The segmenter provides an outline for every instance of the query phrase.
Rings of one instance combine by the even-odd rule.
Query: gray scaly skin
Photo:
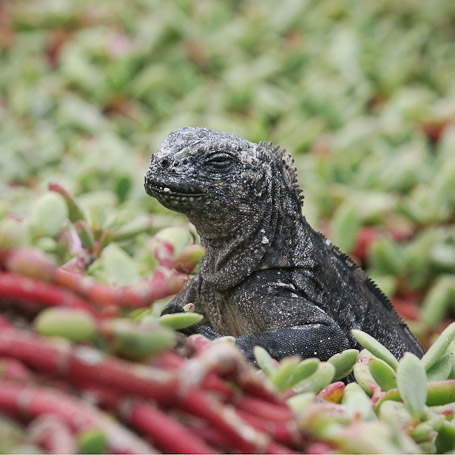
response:
[[[202,244],[208,251],[200,266],[200,271],[166,307],[162,313],[180,312],[186,303],[194,303],[197,312],[202,313],[206,319],[185,333],[200,333],[212,339],[225,335],[235,336],[238,345],[251,360],[254,345],[263,346],[276,359],[295,354],[324,360],[345,349],[359,346],[349,331],[354,328],[364,330],[382,343],[399,359],[407,350],[421,357],[424,351],[385,296],[358,266],[321,234],[312,229],[301,214],[302,200],[292,157],[282,149],[263,143],[256,144],[231,134],[198,127],[185,127],[171,133],[153,156],[145,180],[145,190],[166,207],[186,214],[200,235]]]

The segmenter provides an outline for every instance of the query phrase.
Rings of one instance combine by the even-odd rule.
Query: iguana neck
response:
[[[275,188],[269,188],[262,207],[257,209],[251,206],[251,211],[246,218],[237,217],[230,221],[226,219],[226,228],[222,235],[211,235],[210,233],[198,230],[201,237],[201,243],[207,250],[207,255],[200,265],[201,277],[219,291],[224,291],[234,287],[250,275],[256,270],[275,268],[306,267],[311,260],[312,240],[306,231],[309,228],[301,214],[299,205],[289,197],[283,187],[277,184]],[[197,220],[192,222],[198,227]]]

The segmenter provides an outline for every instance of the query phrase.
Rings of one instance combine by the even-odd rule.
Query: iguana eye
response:
[[[231,167],[234,162],[234,158],[229,154],[225,153],[217,153],[212,155],[207,159],[206,164],[207,165],[214,170],[226,170]]]

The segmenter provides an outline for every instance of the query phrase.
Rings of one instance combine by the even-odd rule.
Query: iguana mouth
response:
[[[174,183],[167,182],[165,183],[159,179],[148,174],[145,177],[145,184],[144,184],[146,192],[151,196],[155,197],[158,195],[162,197],[175,199],[178,198],[198,198],[208,195],[193,187],[189,185],[178,185],[178,186]]]

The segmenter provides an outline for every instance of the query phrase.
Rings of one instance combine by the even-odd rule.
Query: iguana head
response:
[[[263,143],[256,144],[229,133],[197,127],[185,127],[170,133],[157,152],[152,156],[149,170],[145,176],[145,188],[148,194],[154,197],[165,206],[173,210],[185,213],[191,218],[215,219],[220,217],[225,221],[232,217],[239,219],[243,214],[251,218],[258,211],[266,209],[265,199],[271,196],[269,191],[277,191],[278,187],[287,192],[300,204],[296,173],[290,155],[276,147]]]
[[[171,133],[151,159],[150,167],[145,176],[145,188],[148,194],[154,197],[166,207],[186,214],[201,236],[201,244],[207,248],[207,255],[199,266],[205,280],[219,290],[231,288],[251,274],[256,268],[265,268],[298,265],[300,260],[297,253],[283,257],[282,246],[276,240],[276,233],[286,237],[287,247],[293,250],[291,244],[300,236],[301,202],[295,169],[290,155],[278,147],[263,143],[256,144],[231,134],[199,127],[184,127]]]

